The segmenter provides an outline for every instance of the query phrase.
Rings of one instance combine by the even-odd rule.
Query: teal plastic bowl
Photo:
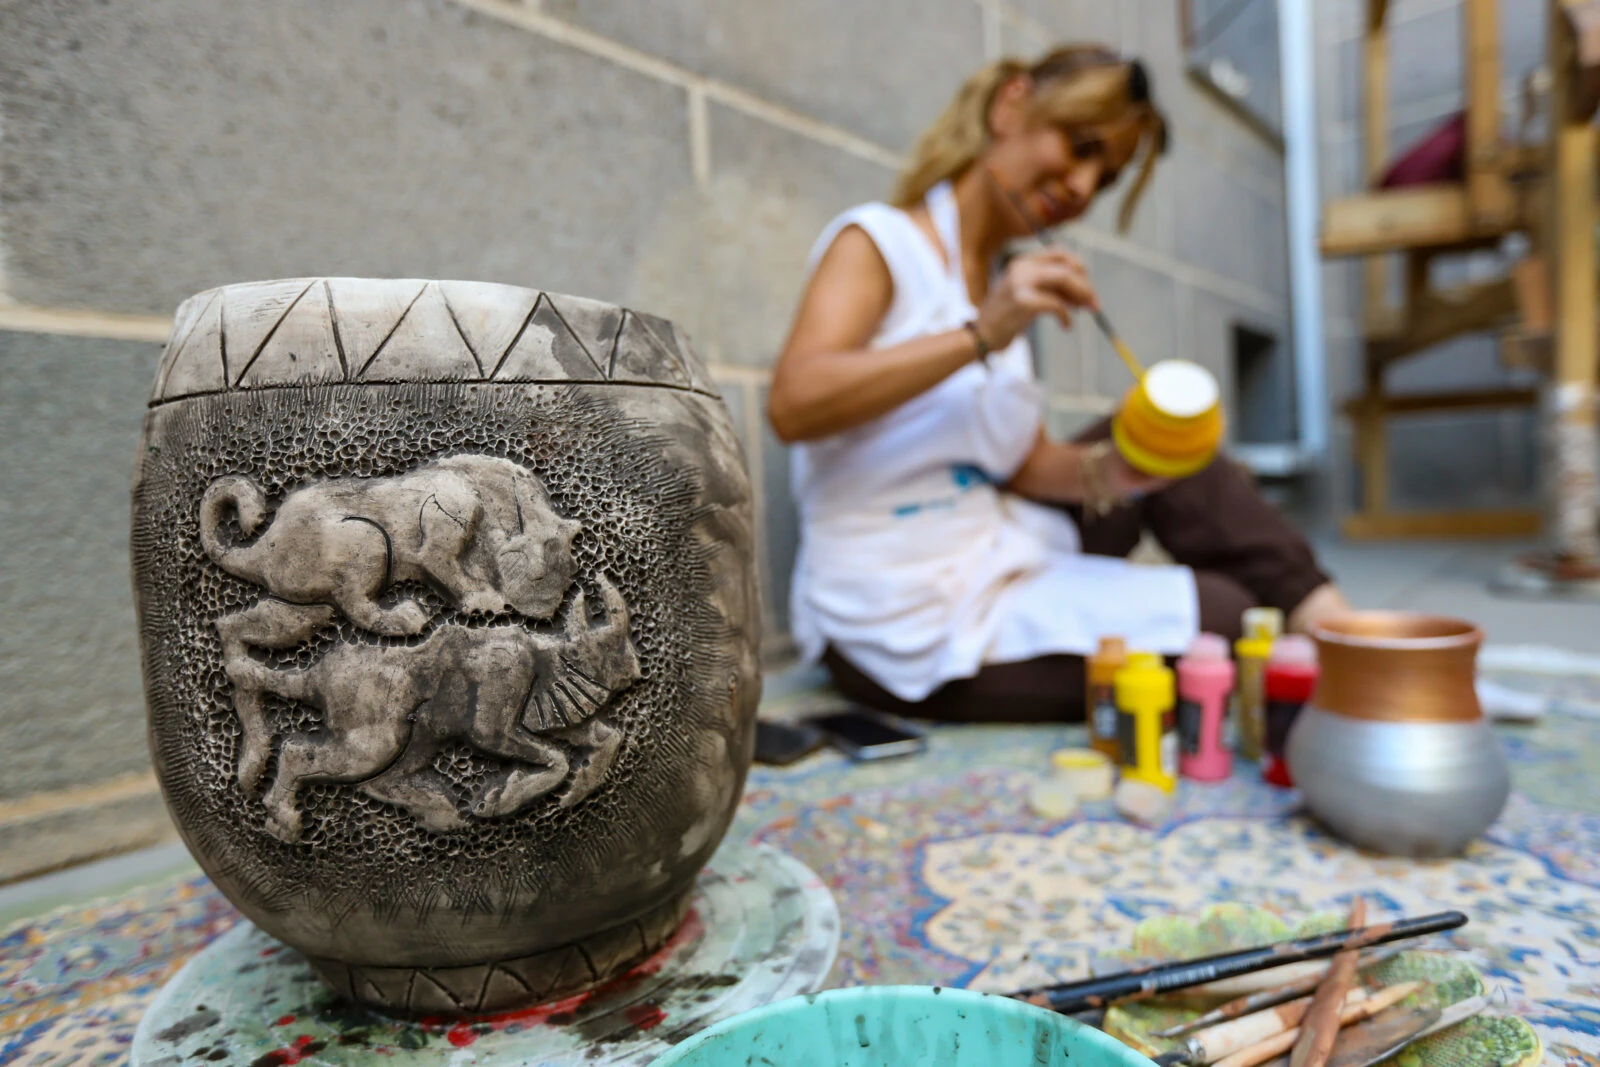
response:
[[[653,1067],[990,1067],[1149,1067],[1153,1062],[1104,1033],[1069,1018],[1008,998],[955,989],[915,986],[851,987],[788,999],[743,1013],[705,1030],[653,1061]]]

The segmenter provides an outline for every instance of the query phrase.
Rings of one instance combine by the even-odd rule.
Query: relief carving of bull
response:
[[[470,819],[508,816],[560,788],[558,804],[575,805],[598,787],[617,756],[622,734],[596,716],[612,698],[641,677],[626,603],[607,577],[597,579],[605,617],[593,621],[583,589],[572,596],[561,632],[537,633],[514,619],[476,626],[450,620],[435,625],[415,597],[384,607],[383,594],[396,580],[423,580],[463,612],[550,618],[565,600],[576,572],[570,545],[581,526],[556,514],[534,474],[502,458],[458,455],[388,479],[339,478],[291,491],[266,523],[266,500],[252,484],[234,475],[216,480],[201,502],[202,544],[220,567],[267,588],[268,596],[215,621],[242,731],[237,779],[246,792],[256,792],[272,754],[274,735],[261,699],[267,692],[320,710],[318,728],[286,735],[278,746],[276,771],[264,795],[268,832],[291,844],[304,832],[297,797],[303,785],[325,782],[355,784],[364,794],[406,810],[433,832],[459,831]],[[307,668],[273,668],[251,650],[293,648],[339,620],[341,613],[357,626],[384,635],[425,633],[419,642],[400,644],[341,639]],[[485,778],[461,810],[447,780],[432,766],[443,747],[459,741],[509,766]],[[247,536],[266,526],[253,542],[228,544],[221,531],[230,508]]]

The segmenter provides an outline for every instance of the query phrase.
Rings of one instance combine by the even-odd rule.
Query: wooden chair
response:
[[[1498,389],[1395,395],[1384,391],[1385,371],[1399,361],[1462,334],[1511,328],[1523,362],[1537,362],[1542,350],[1561,353],[1550,360],[1559,381],[1595,376],[1593,237],[1587,243],[1587,261],[1569,233],[1593,233],[1595,187],[1591,133],[1588,177],[1580,173],[1573,154],[1584,150],[1568,138],[1568,125],[1589,126],[1575,117],[1541,147],[1510,142],[1502,133],[1498,0],[1464,0],[1465,133],[1459,180],[1369,190],[1325,205],[1322,249],[1325,257],[1365,255],[1364,392],[1345,406],[1355,424],[1357,461],[1362,474],[1362,507],[1343,524],[1352,538],[1523,535],[1539,530],[1543,516],[1536,510],[1423,513],[1390,511],[1388,504],[1386,424],[1389,418],[1422,412],[1535,406],[1540,401],[1537,389]],[[1376,183],[1389,165],[1387,2],[1368,0],[1364,36],[1364,135],[1370,182]],[[1437,258],[1494,246],[1513,233],[1525,233],[1537,253],[1507,278],[1440,288],[1430,285],[1430,268]],[[1575,82],[1592,83],[1570,47],[1554,62],[1563,36],[1570,42],[1574,10],[1590,11],[1596,0],[1551,0],[1551,15],[1567,32],[1552,33],[1553,101]],[[1551,276],[1587,278],[1589,301],[1586,312],[1563,302],[1556,283],[1554,325],[1540,329],[1533,315],[1521,328],[1511,325],[1519,309],[1525,312]],[[1405,271],[1400,303],[1391,301],[1390,255],[1397,253]]]

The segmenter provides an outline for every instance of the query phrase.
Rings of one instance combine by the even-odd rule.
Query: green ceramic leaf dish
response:
[[[1166,917],[1141,923],[1134,932],[1134,946],[1123,958],[1144,961],[1188,958],[1340,929],[1345,916],[1321,912],[1293,925],[1266,909],[1221,904],[1207,909],[1197,919]],[[1381,1067],[1534,1067],[1544,1052],[1538,1036],[1524,1020],[1509,1016],[1480,1015],[1413,1045],[1386,1061]],[[1359,978],[1370,990],[1412,980],[1428,982],[1428,987],[1401,1003],[1407,1006],[1441,1006],[1482,994],[1486,986],[1477,971],[1457,955],[1412,949],[1364,969]],[[1183,1040],[1159,1040],[1150,1034],[1196,1017],[1223,998],[1166,998],[1115,1006],[1106,1014],[1105,1029],[1140,1052],[1152,1056],[1177,1048]]]
[[[1287,939],[1313,936],[1341,929],[1346,916],[1333,912],[1315,913],[1293,925],[1269,909],[1248,907],[1238,904],[1220,904],[1206,907],[1197,920],[1186,916],[1163,916],[1142,921],[1134,930],[1132,956],[1164,960],[1189,958],[1240,949]]]

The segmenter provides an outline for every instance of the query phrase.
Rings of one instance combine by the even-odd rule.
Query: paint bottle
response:
[[[1238,731],[1238,752],[1242,758],[1255,761],[1263,757],[1265,736],[1264,671],[1274,642],[1282,631],[1283,617],[1281,611],[1271,608],[1250,608],[1243,613],[1243,636],[1234,644],[1237,663],[1237,684],[1234,701],[1234,718]]]
[[[1175,727],[1175,685],[1173,671],[1165,666],[1159,656],[1144,651],[1129,654],[1123,667],[1115,674],[1114,687],[1118,718],[1119,759],[1123,781],[1139,781],[1168,792],[1176,789],[1178,768],[1178,740]]]
[[[1087,661],[1086,713],[1089,725],[1091,746],[1115,762],[1121,757],[1117,729],[1117,709],[1114,690],[1114,677],[1126,659],[1125,643],[1121,637],[1102,637],[1099,642],[1098,649]]]
[[[1172,359],[1153,364],[1125,396],[1111,423],[1114,445],[1131,466],[1144,473],[1162,478],[1180,478],[1195,474],[1213,461],[1223,434],[1224,424],[1218,382],[1208,369],[1188,360]]]
[[[1276,786],[1291,788],[1293,783],[1285,756],[1287,738],[1296,718],[1312,694],[1319,676],[1316,647],[1311,638],[1298,634],[1280,637],[1275,644],[1264,673],[1265,725],[1265,750],[1262,767],[1264,780]]]
[[[1203,632],[1196,637],[1176,666],[1177,692],[1177,726],[1180,743],[1180,767],[1182,776],[1202,781],[1218,781],[1228,778],[1232,769],[1232,757],[1224,743],[1223,733],[1228,701],[1235,680],[1235,669],[1225,637]]]

